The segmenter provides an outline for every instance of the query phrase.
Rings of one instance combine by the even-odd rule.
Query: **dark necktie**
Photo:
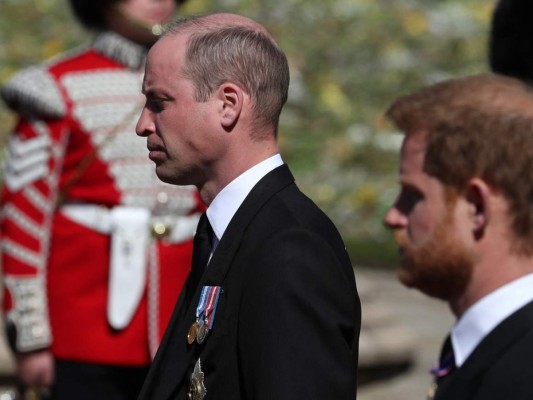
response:
[[[431,369],[430,371],[435,378],[434,382],[431,386],[428,392],[427,400],[432,400],[436,392],[438,386],[445,378],[450,376],[456,369],[454,354],[450,336],[448,336],[445,341],[442,347],[439,361],[439,365]]]
[[[456,368],[454,356],[453,349],[450,336],[448,336],[445,341],[442,347],[439,362],[439,366],[430,370],[437,380],[438,380],[450,375]]]
[[[204,212],[199,221],[193,241],[193,251],[191,271],[187,281],[186,296],[186,304],[189,305],[199,283],[212,251],[211,241],[212,231],[209,221],[205,212]]]

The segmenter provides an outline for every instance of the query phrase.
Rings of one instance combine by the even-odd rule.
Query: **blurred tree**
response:
[[[280,137],[285,159],[291,163],[301,187],[331,215],[346,238],[354,263],[385,264],[393,260],[393,247],[388,233],[382,228],[381,219],[388,205],[393,201],[397,191],[396,176],[398,151],[401,138],[383,118],[383,112],[396,96],[448,77],[487,71],[486,62],[488,27],[494,1],[477,0],[190,0],[182,10],[186,15],[217,11],[237,12],[261,21],[269,28],[288,54],[291,70],[291,86],[288,104],[282,116]],[[65,0],[0,0],[0,84],[18,69],[80,44],[90,36],[74,22]],[[0,135],[4,138],[8,134],[12,121],[9,113],[3,107],[0,111]]]

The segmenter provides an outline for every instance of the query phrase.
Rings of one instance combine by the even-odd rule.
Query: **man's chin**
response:
[[[171,173],[167,171],[161,166],[156,166],[156,174],[159,179],[163,182],[173,185],[182,186],[187,186],[193,184],[191,181],[190,176],[185,175],[181,174]]]
[[[443,300],[447,300],[449,294],[446,290],[447,286],[442,284],[442,282],[434,282],[428,277],[423,277],[414,273],[406,265],[401,265],[397,271],[397,277],[400,283],[406,287],[411,289],[415,289],[428,296]]]
[[[173,178],[171,174],[164,170],[166,169],[162,166],[162,163],[156,163],[156,166],[155,171],[158,178],[163,182],[171,184],[174,184]]]
[[[412,274],[402,265],[401,264],[399,268],[397,271],[397,277],[400,283],[409,288],[413,288],[415,287],[415,283]]]

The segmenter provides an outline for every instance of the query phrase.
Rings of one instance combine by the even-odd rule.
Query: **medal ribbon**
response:
[[[209,287],[208,286],[209,290],[207,304],[204,311],[205,317],[205,322],[210,330],[211,329],[214,321],[217,306],[221,290],[221,287],[217,286]]]
[[[449,374],[455,367],[454,355],[453,352],[449,352],[443,359],[440,365],[433,367],[429,372],[437,378],[441,378]]]
[[[206,306],[209,290],[210,287],[206,286],[205,285],[202,289],[201,295],[196,311],[196,315],[197,319],[204,314],[204,310]]]

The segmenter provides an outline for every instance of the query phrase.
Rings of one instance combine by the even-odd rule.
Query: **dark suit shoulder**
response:
[[[252,226],[261,226],[265,236],[279,233],[282,229],[299,228],[314,232],[328,242],[333,244],[337,247],[344,247],[341,237],[336,227],[330,219],[315,203],[299,190],[295,184],[291,184],[280,191],[274,196],[260,209],[253,222]]]
[[[514,342],[508,344],[503,355],[491,365],[487,366],[488,370],[480,382],[480,388],[474,400],[506,400],[510,399],[517,400],[533,399],[533,385],[531,384],[533,375],[533,328],[518,341]]]
[[[533,385],[531,385],[531,376],[533,376],[533,302],[530,302],[504,320],[483,339],[466,361],[444,384],[437,393],[436,399],[441,400],[524,400],[533,398]]]
[[[269,264],[268,271],[272,272],[291,263],[290,259],[302,261],[289,270],[283,269],[282,273],[303,273],[305,269],[315,269],[315,273],[322,274],[331,274],[340,272],[343,280],[349,285],[351,291],[355,291],[355,285],[353,267],[344,243],[339,232],[331,220],[315,203],[299,190],[297,185],[293,183],[285,187],[270,198],[256,214],[247,229],[242,246],[252,259],[261,259]],[[266,258],[259,257],[264,253]]]
[[[293,185],[289,185],[271,198],[257,213],[247,228],[235,263],[239,266],[243,287],[240,305],[238,332],[241,362],[248,375],[244,389],[246,398],[307,399],[323,399],[327,398],[346,399],[354,398],[360,321],[360,308],[352,266],[341,238],[333,224],[322,211]]]

